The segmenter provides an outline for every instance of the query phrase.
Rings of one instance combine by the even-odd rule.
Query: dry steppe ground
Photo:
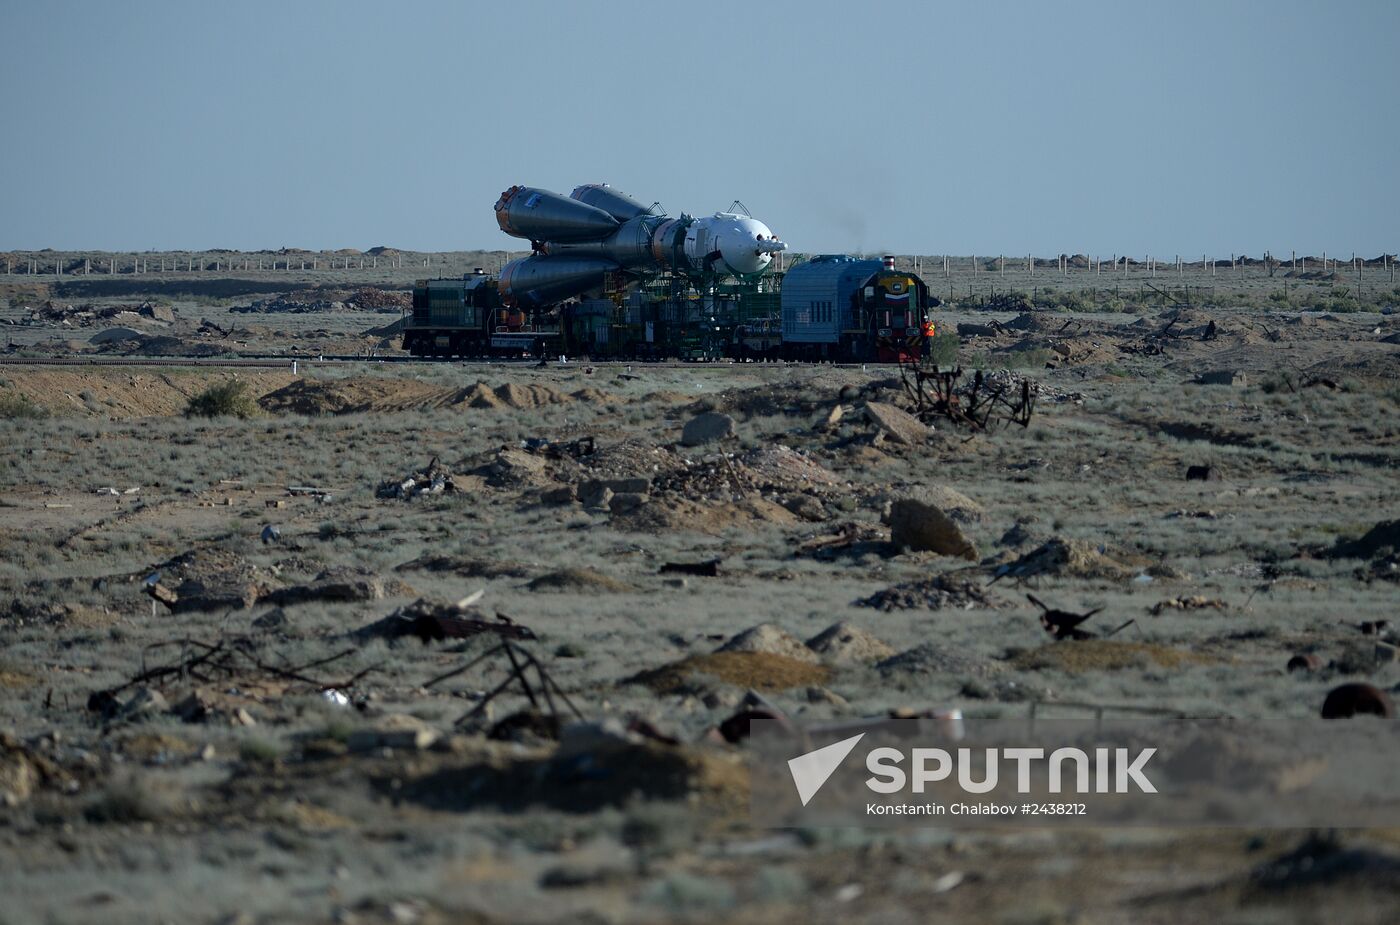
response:
[[[911,446],[876,428],[862,408],[868,401],[910,408],[895,369],[798,366],[506,366],[303,362],[297,369],[4,365],[0,390],[0,912],[0,922],[811,922],[1391,922],[1400,899],[1400,832],[1343,832],[1339,846],[1303,845],[1308,833],[1181,830],[755,830],[749,823],[742,749],[709,735],[753,689],[801,721],[879,715],[896,708],[960,707],[969,720],[1086,704],[1248,720],[1314,717],[1331,687],[1358,680],[1395,692],[1400,676],[1359,624],[1399,618],[1395,531],[1367,532],[1400,516],[1400,322],[1376,312],[1327,313],[1251,305],[1109,306],[1114,312],[989,312],[949,305],[938,320],[961,336],[961,362],[1032,377],[1041,393],[1032,423],[980,435],[944,422]],[[438,684],[427,682],[496,646],[499,614],[537,637],[520,641],[586,718],[634,728],[582,746],[511,690],[459,723],[505,674],[492,658]],[[893,548],[885,513],[899,495],[955,490],[970,559]],[[419,599],[446,605],[481,590],[481,598],[455,615],[487,624],[483,635],[426,642],[358,632]],[[1066,610],[1104,609],[1087,628],[1135,624],[1109,640],[1052,642],[1025,592]],[[243,383],[250,416],[185,417],[188,400],[232,378]],[[680,442],[685,423],[706,410],[731,416],[734,436],[692,447]],[[63,320],[23,322],[30,351],[68,339]],[[180,313],[226,326],[229,307],[192,297]],[[396,490],[435,459],[443,491]],[[803,644],[840,622],[852,640],[817,652]],[[717,576],[663,574],[662,565],[716,560]],[[298,320],[327,326],[385,322],[339,314]],[[731,638],[763,623],[744,651],[715,654]],[[273,319],[268,341],[295,342],[301,334]],[[154,572],[174,603],[155,602],[144,583]],[[1298,654],[1317,656],[1314,672],[1284,670]],[[1186,480],[1189,466],[1213,466],[1218,480]],[[150,672],[206,655],[187,672]]]

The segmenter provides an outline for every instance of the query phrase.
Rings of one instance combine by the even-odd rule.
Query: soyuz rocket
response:
[[[711,216],[671,218],[604,184],[579,185],[568,197],[538,188],[514,186],[504,192],[495,205],[496,220],[504,233],[531,241],[532,255],[509,262],[501,271],[498,290],[505,304],[525,308],[541,307],[602,288],[606,275],[620,271],[636,278],[668,271],[700,280],[731,276],[749,278],[764,272],[776,254],[787,248],[763,222],[735,212],[718,212]]]

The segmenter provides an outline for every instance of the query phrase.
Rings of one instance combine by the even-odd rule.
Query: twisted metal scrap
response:
[[[987,431],[1012,423],[1027,427],[1034,412],[1036,394],[1027,378],[1019,380],[1019,387],[1013,380],[999,386],[990,382],[980,369],[976,371],[970,384],[963,384],[964,369],[943,370],[914,363],[900,363],[901,378],[906,394],[914,405],[913,414],[927,424],[932,418],[941,417],[976,430]]]
[[[510,666],[505,679],[478,701],[474,707],[456,721],[455,725],[461,725],[482,714],[489,703],[515,683],[536,712],[544,712],[557,721],[564,718],[555,698],[559,699],[577,719],[582,720],[583,715],[531,652],[508,640],[503,640],[501,644],[486,651],[462,665],[429,680],[422,687],[429,688],[441,682],[462,674],[489,658],[503,656]],[[532,668],[537,680],[533,686],[526,674]]]
[[[362,670],[342,681],[327,681],[306,675],[309,669],[325,666],[354,654],[358,649],[347,649],[327,657],[296,665],[278,664],[265,660],[258,652],[258,643],[248,636],[229,636],[211,643],[193,638],[180,638],[151,644],[142,649],[140,671],[123,684],[95,692],[88,698],[89,709],[100,712],[116,702],[116,695],[138,685],[151,684],[160,689],[170,682],[192,679],[201,683],[226,682],[237,678],[248,679],[271,676],[286,681],[305,684],[318,690],[346,690],[380,666],[375,665]],[[148,667],[147,655],[177,647],[181,653],[177,661]]]

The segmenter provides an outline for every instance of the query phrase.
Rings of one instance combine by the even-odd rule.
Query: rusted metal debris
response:
[[[531,453],[554,459],[570,458],[575,459],[592,456],[596,449],[594,436],[586,436],[570,441],[552,441],[542,438],[527,438],[521,442],[521,448]]]
[[[455,725],[461,725],[481,716],[492,701],[514,685],[527,699],[532,710],[544,716],[553,728],[559,728],[564,715],[560,703],[579,720],[584,720],[583,715],[531,652],[508,639],[465,663],[426,682],[423,686],[428,688],[462,674],[489,659],[505,662],[510,666],[505,679],[483,696],[468,712],[457,719]],[[532,670],[535,678],[533,684],[529,676]]]
[[[1296,654],[1289,659],[1286,666],[1286,670],[1291,673],[1297,671],[1311,673],[1320,670],[1323,664],[1321,658],[1314,654]]]
[[[707,561],[695,563],[675,562],[664,563],[659,570],[659,574],[680,574],[704,577],[718,577],[722,558],[716,558]]]
[[[1076,613],[1049,607],[1029,592],[1026,597],[1033,604],[1042,610],[1040,621],[1044,629],[1058,640],[1067,639],[1081,640],[1094,637],[1093,633],[1078,629],[1079,625],[1100,612],[1105,608],[1098,608],[1082,613]],[[1120,627],[1115,632],[1124,628]]]
[[[1027,378],[995,385],[978,369],[969,383],[964,383],[964,369],[943,370],[914,363],[900,363],[902,382],[907,396],[914,405],[913,415],[925,423],[939,417],[983,432],[1008,424],[1017,424],[1027,428],[1034,411],[1037,394]]]
[[[1395,714],[1393,703],[1386,692],[1372,685],[1363,683],[1347,683],[1335,688],[1328,693],[1321,710],[1321,717],[1326,719],[1347,718],[1359,715],[1373,715],[1385,718],[1393,718]]]
[[[212,643],[192,638],[182,638],[152,644],[142,649],[141,670],[124,684],[91,693],[87,703],[88,710],[111,717],[120,707],[117,695],[133,687],[149,685],[159,688],[173,681],[191,680],[204,683],[239,681],[246,684],[250,680],[271,677],[283,681],[305,684],[318,690],[346,690],[379,666],[368,667],[344,680],[328,681],[310,676],[307,671],[334,663],[355,653],[358,649],[347,649],[331,656],[300,664],[277,663],[266,659],[260,654],[260,642],[254,637],[241,635],[228,637]],[[147,666],[148,655],[176,648],[182,653],[177,661],[153,666]]]

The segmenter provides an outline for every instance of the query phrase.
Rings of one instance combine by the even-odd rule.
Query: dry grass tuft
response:
[[[1126,642],[1090,639],[1052,643],[1018,654],[1010,663],[1019,670],[1035,670],[1052,669],[1075,673],[1095,671],[1112,671],[1153,666],[1168,668],[1178,668],[1189,665],[1219,664],[1219,659],[1209,655],[1152,643]]]
[[[733,686],[763,690],[775,690],[826,684],[831,674],[830,668],[781,655],[759,652],[718,652],[692,657],[641,673],[630,679],[632,683],[644,684],[659,694],[684,693],[694,687],[697,676],[710,676]]]

